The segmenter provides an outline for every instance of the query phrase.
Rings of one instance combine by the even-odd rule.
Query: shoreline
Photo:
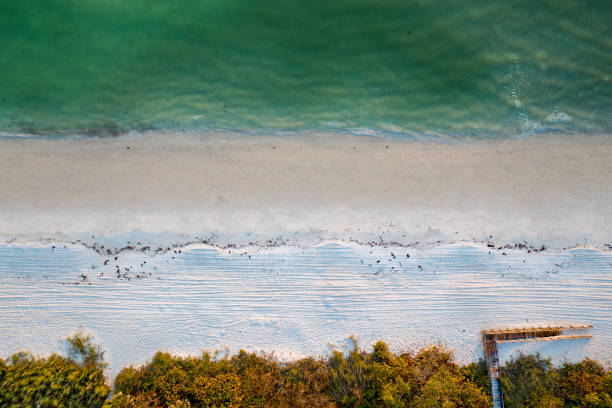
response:
[[[470,246],[477,248],[485,248],[490,251],[499,253],[510,251],[528,254],[534,253],[574,251],[579,250],[595,251],[604,253],[612,251],[612,245],[606,244],[602,247],[583,245],[578,245],[561,248],[534,247],[524,243],[502,244],[489,241],[446,241],[405,243],[391,242],[368,242],[333,240],[325,240],[307,245],[300,246],[278,242],[251,242],[246,245],[228,244],[221,246],[208,239],[169,243],[165,243],[155,248],[141,242],[125,241],[125,247],[115,247],[99,243],[106,242],[103,238],[88,243],[80,240],[72,241],[66,241],[49,238],[40,240],[22,241],[15,239],[4,242],[0,242],[0,246],[23,248],[51,248],[62,247],[66,249],[82,249],[89,250],[101,256],[112,256],[133,253],[140,253],[152,257],[178,251],[179,253],[199,250],[228,251],[238,251],[246,253],[255,253],[281,251],[285,250],[294,251],[305,250],[333,245],[348,248],[400,249],[405,250],[412,249],[425,250],[434,248]]]

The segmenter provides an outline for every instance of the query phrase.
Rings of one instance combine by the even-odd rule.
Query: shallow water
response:
[[[236,0],[228,1],[93,0],[85,2],[35,0],[31,1],[3,1],[0,5],[0,130],[11,132],[111,135],[130,129],[236,129],[242,131],[324,129],[351,129],[354,133],[437,138],[470,136],[499,137],[556,129],[565,132],[603,132],[611,130],[612,85],[609,68],[612,64],[612,6],[606,0],[532,1],[521,0],[503,1],[482,0],[468,2],[419,0],[259,1]]]
[[[103,344],[113,375],[124,365],[144,363],[158,349],[187,353],[224,348],[275,351],[283,359],[309,354],[326,354],[331,342],[342,348],[348,335],[355,334],[363,347],[379,339],[389,342],[394,350],[404,350],[442,341],[454,350],[458,360],[464,362],[481,356],[480,329],[491,327],[581,323],[593,324],[593,340],[568,343],[566,357],[587,355],[608,364],[612,363],[612,313],[612,252],[583,249],[534,253],[516,250],[491,250],[482,246],[459,244],[425,248],[376,248],[330,243],[305,250],[293,248],[228,250],[196,249],[154,256],[133,252],[120,253],[117,261],[81,247],[0,245],[0,356],[27,348],[43,354],[61,348],[60,340],[82,327]],[[123,277],[117,278],[117,264]]]

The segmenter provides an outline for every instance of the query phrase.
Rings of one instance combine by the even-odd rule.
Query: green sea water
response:
[[[0,131],[40,134],[81,134],[102,135],[146,129],[196,130],[200,129],[269,130],[348,129],[357,133],[373,134],[504,137],[553,129],[566,132],[609,132],[612,126],[612,0],[456,0],[330,0],[1,0],[0,5]]]

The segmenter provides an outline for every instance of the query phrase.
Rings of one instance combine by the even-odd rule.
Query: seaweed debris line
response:
[[[560,326],[515,328],[482,330],[482,339],[483,347],[488,365],[491,385],[491,395],[494,408],[504,408],[500,379],[500,371],[497,344],[502,343],[533,341],[550,341],[570,339],[577,339],[592,338],[592,335],[586,334],[563,334],[566,332],[582,331],[592,329],[592,325],[578,325],[574,326]]]

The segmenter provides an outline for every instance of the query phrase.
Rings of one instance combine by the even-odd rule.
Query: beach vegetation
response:
[[[371,351],[361,350],[354,339],[351,349],[345,352],[334,350],[328,358],[306,358],[291,362],[279,362],[273,354],[250,353],[242,350],[235,355],[217,358],[205,352],[201,357],[180,357],[158,352],[150,362],[138,368],[130,367],[123,369],[115,379],[116,393],[108,407],[119,408],[188,406],[193,407],[377,407],[393,408],[398,407],[488,407],[490,403],[488,389],[480,377],[479,365],[460,367],[454,362],[450,351],[440,346],[427,347],[414,355],[408,353],[394,354],[383,341],[374,344]]]
[[[78,408],[84,407],[93,408],[102,407],[110,390],[103,373],[104,363],[98,346],[94,344],[90,338],[79,335],[67,339],[69,346],[69,356],[65,357],[55,353],[45,358],[39,358],[29,353],[21,352],[13,354],[5,361],[0,359],[0,407],[7,408],[22,408],[27,407],[46,408],[55,407]]]
[[[588,359],[575,363],[565,363],[559,367],[554,367],[549,359],[545,359],[538,355],[522,355],[502,367],[501,378],[505,407],[510,408],[554,408],[558,407],[585,408],[612,408],[612,371],[606,371],[598,362]]]
[[[0,359],[0,408],[88,407],[95,408],[256,408],[260,407],[383,408],[487,408],[491,406],[489,377],[486,362],[482,360],[461,366],[454,361],[452,351],[440,345],[426,347],[413,353],[391,351],[385,342],[376,342],[369,351],[359,347],[355,338],[350,338],[349,346],[342,350],[334,349],[325,357],[309,357],[291,361],[281,361],[272,353],[256,353],[240,350],[237,354],[204,352],[199,356],[179,356],[159,351],[145,365],[124,367],[114,379],[114,391],[112,395],[105,373],[104,352],[89,336],[76,335],[67,339],[67,353],[40,357],[24,352],[15,353],[5,360]],[[502,367],[501,378],[505,406],[509,408],[612,408],[612,373],[597,362],[589,359],[556,367],[549,360],[536,355],[528,355],[512,360]]]

